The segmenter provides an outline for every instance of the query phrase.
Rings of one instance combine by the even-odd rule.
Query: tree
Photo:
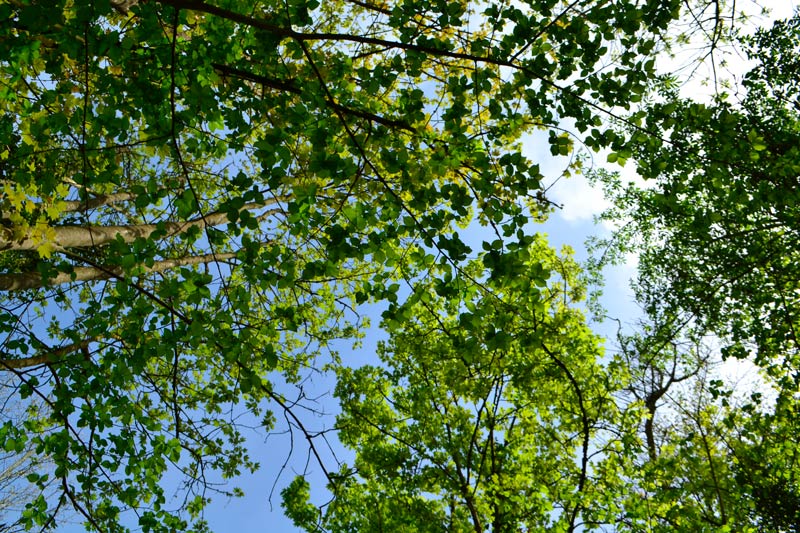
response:
[[[320,508],[311,502],[309,482],[300,475],[282,493],[285,512],[304,531],[409,531],[413,532],[490,531],[699,531],[794,532],[797,515],[797,445],[790,435],[796,430],[795,403],[781,400],[772,414],[736,400],[713,375],[712,349],[700,330],[676,326],[672,320],[656,317],[636,334],[620,335],[619,353],[605,352],[576,307],[586,291],[578,267],[568,255],[559,256],[538,236],[524,252],[524,266],[513,279],[487,283],[488,294],[467,284],[458,292],[442,292],[439,283],[418,288],[403,308],[409,318],[379,349],[381,365],[340,369],[337,391],[343,409],[337,423],[341,441],[355,453],[355,461],[327,477],[332,499]],[[490,253],[471,267],[479,271],[489,259]]]
[[[621,366],[629,370],[629,379],[622,396],[628,409],[642,409],[641,429],[643,448],[630,459],[633,465],[628,474],[633,490],[621,496],[626,515],[616,531],[665,531],[687,530],[696,531],[754,531],[749,500],[741,496],[746,493],[736,479],[736,461],[731,459],[730,444],[735,437],[726,425],[728,415],[740,414],[736,405],[718,401],[722,382],[716,379],[714,368],[714,352],[701,332],[684,324],[679,327],[669,317],[650,317],[650,321],[641,325],[638,334],[619,334]]]
[[[1,366],[19,382],[22,398],[37,397],[49,407],[40,419],[4,430],[2,443],[22,442],[52,459],[61,494],[95,530],[121,531],[120,514],[130,509],[145,532],[205,528],[200,517],[215,475],[227,478],[255,467],[231,410],[244,408],[269,427],[276,407],[300,425],[285,396],[271,385],[273,371],[291,383],[332,339],[358,335],[357,304],[388,300],[387,325],[406,322],[396,294],[404,281],[412,287],[436,276],[445,293],[484,278],[464,268],[471,249],[459,238],[458,227],[477,220],[497,233],[485,262],[486,276],[497,279],[515,275],[517,246],[526,241],[524,226],[548,211],[538,166],[521,153],[520,136],[535,127],[548,130],[552,154],[568,154],[572,143],[560,127],[569,119],[594,147],[609,142],[599,114],[625,108],[642,93],[653,70],[652,52],[678,13],[680,2],[532,1],[524,8],[504,3],[316,1],[250,2],[187,0],[30,2],[11,0],[0,5],[0,106],[0,168],[3,190],[0,330],[3,336]],[[26,525],[55,526],[52,503],[40,497],[25,510]],[[170,510],[160,480],[169,471],[185,481],[185,500]],[[562,503],[572,515],[585,505],[567,493]],[[584,439],[594,415],[587,408],[579,422]]]
[[[488,294],[464,283],[458,290],[444,291],[439,283],[419,287],[402,309],[409,318],[379,350],[382,365],[340,370],[336,393],[343,407],[337,423],[341,441],[356,452],[355,462],[330,478],[329,488],[334,497],[321,516],[307,499],[308,483],[300,476],[282,493],[287,514],[306,531],[508,532],[541,530],[566,531],[589,530],[616,521],[619,510],[615,502],[626,486],[615,455],[623,453],[622,415],[612,395],[620,386],[621,374],[601,364],[600,340],[589,331],[576,305],[585,295],[578,266],[569,255],[558,256],[539,235],[520,251],[520,267],[513,281],[507,278],[487,282]],[[491,257],[491,251],[469,269],[480,272]],[[628,438],[636,427],[639,418],[628,417]]]
[[[643,408],[644,450],[631,457],[633,466],[626,475],[635,490],[620,495],[626,516],[615,531],[736,531],[777,533],[796,530],[799,505],[797,475],[798,449],[794,439],[796,402],[783,392],[774,403],[767,399],[776,383],[768,380],[760,385],[749,380],[730,385],[714,370],[719,358],[718,347],[697,329],[676,329],[675,324],[665,320],[660,327],[644,326],[640,334],[622,337],[623,368],[632,369],[627,389],[636,401],[626,404],[628,409]]]
[[[31,480],[36,481],[48,468],[46,458],[37,455],[35,449],[21,440],[4,439],[5,446],[0,452],[0,531],[7,533],[22,531],[23,529],[20,523],[20,515],[25,503],[35,498],[39,491],[37,487]],[[8,427],[20,424],[25,420],[26,414],[22,404],[5,401],[0,412],[0,432],[8,432]],[[6,379],[0,385],[4,398],[10,396],[6,390],[8,384]],[[33,410],[41,408],[41,404],[34,403],[27,408]]]
[[[703,104],[678,98],[674,90],[665,90],[660,101],[649,108],[643,129],[670,132],[666,138],[633,132],[631,150],[640,174],[655,185],[644,190],[615,184],[613,175],[600,175],[614,191],[618,210],[608,216],[633,221],[628,228],[641,237],[617,240],[623,246],[631,246],[642,252],[638,292],[650,308],[671,308],[690,313],[707,328],[732,341],[726,352],[733,356],[752,354],[759,365],[793,380],[797,342],[795,334],[796,312],[796,279],[794,253],[798,248],[795,224],[796,180],[800,160],[797,147],[798,112],[795,51],[797,47],[799,20],[796,16],[746,40],[750,57],[759,64],[743,81],[747,92],[739,104],[730,103],[723,94],[713,104]]]
[[[800,35],[800,19],[797,15],[742,39],[748,56],[757,65],[745,76],[739,101],[723,93],[707,105],[678,97],[676,90],[662,84],[639,129],[628,129],[626,154],[636,161],[638,173],[651,181],[648,188],[623,187],[615,174],[597,173],[612,193],[616,207],[606,216],[625,223],[609,244],[613,253],[632,250],[640,253],[637,293],[651,315],[675,317],[666,327],[669,337],[676,337],[687,324],[718,341],[722,358],[749,359],[764,371],[764,387],[746,392],[728,390],[718,378],[697,381],[695,389],[703,392],[694,409],[685,411],[670,438],[670,457],[656,478],[671,490],[660,495],[675,498],[694,489],[695,501],[704,503],[706,522],[740,531],[796,531],[799,511],[796,439],[789,436],[797,408],[797,384],[800,377],[797,336],[797,185],[800,169],[797,58]],[[663,482],[675,473],[682,471],[677,482]],[[644,131],[664,131],[665,136],[643,135]],[[702,487],[714,490],[701,497]],[[691,514],[683,507],[677,517]]]

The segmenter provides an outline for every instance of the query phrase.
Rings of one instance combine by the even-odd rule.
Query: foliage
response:
[[[35,483],[43,476],[47,475],[51,469],[46,457],[37,456],[35,449],[23,439],[4,438],[4,446],[0,451],[0,531],[7,533],[23,531],[21,515],[25,503],[37,497],[41,492]],[[0,433],[7,435],[10,429],[23,423],[27,416],[43,408],[41,402],[35,402],[25,405],[21,402],[16,403],[7,399],[11,395],[7,389],[12,381],[6,378],[0,384],[0,390],[5,399],[0,414]],[[53,488],[45,485],[48,494]]]
[[[521,153],[520,136],[538,127],[548,132],[552,155],[567,155],[573,144],[560,128],[568,119],[593,147],[610,142],[600,112],[626,108],[643,93],[653,69],[652,52],[678,12],[680,2],[615,2],[536,0],[523,6],[504,2],[384,2],[298,0],[253,2],[185,0],[64,0],[53,2],[10,0],[0,3],[0,168],[3,190],[0,236],[2,367],[18,381],[22,398],[39,398],[49,406],[45,413],[3,433],[2,442],[20,441],[53,460],[63,501],[80,512],[90,530],[123,531],[126,511],[143,531],[205,530],[201,513],[218,481],[255,468],[235,414],[244,410],[271,429],[271,409],[282,409],[295,426],[302,427],[274,380],[296,382],[333,339],[358,337],[360,303],[389,301],[386,324],[401,329],[410,307],[397,302],[402,281],[412,286],[435,277],[444,296],[484,277],[483,273],[466,274],[463,263],[472,252],[457,230],[476,221],[497,234],[485,258],[486,276],[497,283],[517,276],[528,221],[542,219],[549,209],[538,165]],[[55,527],[53,502],[38,499],[24,512],[29,527]],[[183,498],[171,509],[163,479],[178,477]],[[567,510],[583,506],[574,492],[558,496]],[[584,406],[583,431],[595,416],[592,406]]]
[[[539,235],[522,252],[524,266],[514,279],[490,280],[482,290],[464,282],[456,293],[442,294],[436,283],[420,286],[404,306],[409,319],[379,350],[382,365],[340,369],[336,394],[343,408],[337,424],[341,441],[356,453],[355,463],[331,477],[329,488],[335,497],[321,518],[309,512],[302,477],[284,491],[284,506],[297,525],[309,531],[483,531],[506,532],[524,530],[576,531],[615,520],[618,510],[612,496],[625,483],[615,475],[611,456],[624,448],[619,436],[608,431],[623,424],[611,393],[619,388],[621,376],[602,366],[600,340],[590,332],[576,306],[584,295],[577,264],[568,256],[558,257]],[[467,269],[481,271],[484,265],[479,261]]]
[[[744,94],[738,102],[723,93],[707,105],[679,97],[674,90],[662,85],[639,128],[628,128],[629,150],[640,175],[650,181],[646,187],[624,186],[615,174],[600,171],[597,176],[609,189],[616,205],[605,217],[623,224],[608,245],[611,258],[630,251],[639,253],[638,295],[651,316],[666,318],[660,338],[677,339],[687,327],[715,338],[723,359],[748,359],[764,371],[761,388],[750,383],[751,391],[729,390],[721,380],[711,377],[696,380],[694,409],[687,410],[686,402],[672,402],[682,414],[675,428],[664,428],[668,452],[656,457],[654,478],[670,490],[655,490],[656,499],[703,502],[698,506],[682,506],[671,516],[684,520],[694,513],[705,524],[740,531],[796,531],[798,514],[797,451],[793,431],[800,371],[797,336],[798,284],[797,179],[800,172],[800,114],[797,53],[800,40],[800,19],[797,15],[743,39],[748,56],[756,65],[743,79]],[[681,523],[666,521],[666,530],[677,529]],[[644,135],[658,130],[664,135]]]
[[[642,251],[638,293],[652,309],[670,308],[689,312],[710,329],[731,341],[727,354],[737,357],[752,352],[758,364],[795,380],[797,341],[795,336],[797,279],[795,251],[799,248],[796,227],[797,175],[800,171],[798,137],[796,54],[799,35],[797,17],[760,32],[748,40],[750,57],[760,64],[745,77],[746,96],[739,105],[722,100],[706,105],[678,98],[671,90],[662,95],[663,102],[650,106],[643,129],[668,132],[668,136],[645,136],[636,131],[630,136],[639,175],[655,182],[645,189],[615,185],[613,175],[600,176],[614,189],[618,211],[608,216],[632,220],[633,238],[620,240],[623,246],[631,245]]]
[[[301,529],[343,531],[694,530],[787,530],[797,518],[796,433],[796,293],[797,61],[797,18],[752,37],[751,54],[760,64],[747,78],[748,96],[737,106],[721,99],[709,106],[679,99],[666,85],[653,97],[656,50],[669,40],[682,5],[716,10],[710,47],[720,44],[720,2],[556,0],[513,2],[237,0],[5,0],[0,7],[0,364],[22,399],[47,406],[22,422],[0,426],[0,448],[53,461],[52,474],[28,477],[38,488],[59,487],[54,497],[30,497],[20,519],[25,528],[56,529],[62,507],[71,507],[95,531],[208,531],[202,512],[214,494],[240,495],[225,482],[259,466],[249,452],[244,428],[272,431],[277,409],[321,457],[300,416],[303,373],[328,365],[338,377],[339,439],[356,453],[354,464],[327,474],[332,501],[320,514],[302,476],[283,491],[285,510]],[[558,256],[529,226],[550,212],[540,166],[521,145],[526,133],[543,130],[552,156],[570,155],[577,140],[595,150],[610,148],[609,162],[635,158],[640,172],[658,185],[647,190],[617,188],[617,214],[631,217],[632,239],[618,241],[643,253],[638,293],[655,325],[623,340],[620,354],[604,353],[581,313],[584,288],[579,268],[566,252]],[[709,360],[693,342],[710,330],[726,340],[725,355],[743,356],[749,348],[780,389],[775,409],[761,408],[756,395],[740,409],[705,373]],[[379,350],[382,364],[353,369],[337,357],[319,360],[339,339],[357,340],[363,331],[362,304],[383,304],[382,326],[391,336]],[[465,242],[464,229],[481,225],[491,237],[482,243]],[[630,112],[619,132],[605,120]],[[678,402],[680,382],[695,402]],[[764,495],[783,494],[780,506]]]
[[[742,492],[752,498],[751,518],[759,527],[758,531],[771,532],[797,532],[800,527],[800,480],[798,464],[800,457],[796,435],[798,430],[797,399],[783,394],[777,398],[775,408],[770,412],[750,411],[750,416],[731,417],[725,422],[738,438],[732,441],[731,452],[736,458],[735,477],[738,484],[743,488]]]

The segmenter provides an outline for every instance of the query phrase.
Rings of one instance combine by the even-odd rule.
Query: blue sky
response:
[[[261,463],[262,468],[254,474],[243,475],[229,485],[244,488],[246,496],[229,500],[220,496],[212,496],[213,501],[205,514],[212,530],[220,532],[249,533],[268,531],[275,533],[296,531],[289,520],[284,517],[280,505],[280,489],[291,481],[295,474],[307,471],[318,502],[325,496],[321,489],[325,484],[321,471],[308,456],[305,444],[295,434],[295,448],[292,457],[287,460],[290,450],[290,440],[287,434],[275,434],[268,438],[254,433],[249,442],[252,456]],[[554,161],[549,154],[536,154],[536,144],[548,151],[546,142],[535,143],[533,137],[527,145],[529,158],[542,162],[542,172],[551,179],[547,197],[563,206],[553,214],[547,222],[534,230],[547,234],[552,246],[557,249],[564,245],[574,247],[578,261],[587,259],[585,242],[588,237],[610,231],[606,227],[597,225],[593,220],[607,205],[601,191],[590,186],[583,176],[555,179],[561,172],[564,161]],[[609,315],[619,319],[624,323],[634,320],[638,313],[629,288],[629,281],[635,270],[635,256],[630,263],[607,270],[602,302]],[[333,397],[324,393],[332,389],[333,382],[330,376],[311,375],[305,386],[310,395],[321,394],[317,404],[332,416],[325,418],[307,417],[308,422],[316,424],[321,428],[332,423],[336,407]],[[340,355],[353,367],[371,361],[374,357],[374,345],[384,335],[376,329],[379,320],[379,307],[374,307],[371,311],[373,326],[360,349],[351,350],[349,345],[339,346]],[[774,9],[773,17],[788,16],[795,7],[795,1],[767,0],[763,3]],[[68,533],[83,531],[77,520],[71,524],[64,524],[59,530]],[[611,327],[599,325],[597,332],[607,335],[613,334]],[[698,87],[689,85],[684,88],[687,93],[698,94]],[[280,413],[276,413],[279,423],[278,430],[284,427]],[[595,154],[595,161],[605,161],[605,156]],[[632,176],[632,170],[628,167],[625,174]],[[274,486],[271,502],[267,499]]]
[[[275,433],[269,436],[253,432],[249,437],[250,456],[261,463],[262,468],[254,474],[246,474],[232,481],[226,488],[239,487],[245,491],[246,497],[229,499],[224,496],[209,494],[213,501],[205,514],[213,531],[243,533],[270,531],[277,533],[297,531],[283,514],[280,505],[280,490],[290,482],[296,474],[306,472],[311,483],[314,502],[325,502],[325,479],[320,468],[308,454],[306,445],[299,433],[294,434],[294,449],[290,456],[292,440],[289,434],[280,432],[287,428],[280,412],[275,411],[278,422]],[[587,255],[584,243],[587,238],[608,229],[594,224],[594,219],[607,205],[600,191],[589,186],[584,177],[558,178],[567,162],[565,158],[555,159],[550,155],[547,140],[530,137],[524,148],[530,158],[540,163],[543,174],[547,177],[548,198],[564,207],[554,212],[545,224],[531,225],[531,231],[546,233],[553,247],[559,250],[564,244],[574,248],[578,261],[584,261]],[[331,426],[337,409],[335,399],[330,395],[335,382],[330,375],[311,373],[302,387],[308,397],[317,398],[316,405],[328,415],[321,418],[307,412],[304,421],[311,431]],[[378,327],[382,306],[374,305],[366,311],[371,318],[372,326],[360,348],[353,348],[350,342],[335,346],[345,363],[351,366],[358,366],[375,361],[375,346],[385,335]],[[620,267],[609,272],[604,302],[611,316],[620,317],[633,312],[627,285],[632,269]],[[479,228],[467,232],[462,238],[479,251],[483,233]],[[67,533],[84,531],[77,516],[58,529]],[[332,442],[339,459],[349,461],[348,452]],[[135,517],[128,513],[124,519],[135,530]],[[325,459],[331,466],[336,463],[328,452]],[[294,389],[287,387],[287,396],[291,397]]]
[[[263,468],[255,474],[244,476],[238,483],[247,493],[246,498],[214,502],[207,512],[207,518],[214,531],[234,531],[238,533],[262,532],[266,529],[275,533],[296,531],[289,520],[281,514],[279,488],[284,486],[305,467],[307,457],[303,442],[298,443],[293,457],[278,483],[278,487],[273,495],[272,510],[267,498],[289,450],[286,436],[279,435],[266,442],[253,439],[253,455],[261,459]],[[545,224],[534,227],[536,231],[547,233],[552,245],[557,249],[564,245],[572,246],[581,262],[587,257],[584,241],[590,236],[608,230],[595,224],[593,219],[606,205],[599,190],[591,188],[582,176],[559,180],[548,192],[553,201],[564,204],[564,208],[555,212]],[[610,315],[623,318],[636,313],[627,286],[632,268],[620,267],[609,272],[604,301]],[[359,350],[350,353],[346,344],[339,350],[346,363],[355,366],[374,360],[374,345],[385,335],[374,327]],[[324,501],[325,495],[321,489],[325,484],[321,471],[311,460],[309,469],[312,492],[318,502]],[[332,380],[318,375],[308,387],[324,392],[332,387]],[[373,326],[377,326],[379,307],[372,311]],[[330,413],[335,409],[334,398],[327,396],[331,403],[327,407]],[[477,236],[473,236],[473,241],[479,240]],[[341,458],[347,460],[346,452]],[[552,159],[549,154],[543,159]]]

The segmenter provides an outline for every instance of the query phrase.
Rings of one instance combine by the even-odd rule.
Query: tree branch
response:
[[[58,348],[50,349],[30,357],[9,359],[0,359],[0,371],[28,368],[32,367],[61,362],[66,355],[79,351],[87,350],[90,343],[96,340],[96,338],[92,338]]]
[[[591,430],[591,423],[589,415],[584,402],[583,392],[576,378],[563,361],[542,342],[541,346],[544,351],[566,375],[575,392],[578,402],[581,415],[581,421],[583,437],[581,457],[581,470],[577,490],[578,494],[583,491],[588,475],[588,469],[589,449]],[[576,531],[575,523],[577,515],[583,506],[580,502],[576,502],[570,518],[569,532]]]
[[[120,192],[122,193],[102,194],[98,195],[83,201],[79,200],[62,202],[65,204],[63,211],[68,212],[83,212],[100,207],[112,204],[119,203],[135,199],[138,195],[128,192]]]
[[[107,279],[124,277],[125,271],[121,266],[113,265],[100,267],[75,267],[72,272],[60,272],[56,276],[45,279],[40,272],[29,272],[13,274],[0,274],[0,291],[17,291],[59,285],[72,282],[103,280]],[[220,254],[209,254],[157,261],[150,267],[144,267],[144,273],[160,272],[182,266],[201,264],[231,259],[236,257],[237,253],[224,253]]]
[[[122,193],[116,193],[104,195],[98,195],[84,201],[78,200],[70,200],[61,202],[62,208],[61,212],[67,213],[80,212],[85,212],[98,207],[119,203],[135,199],[137,195],[131,193],[126,192]],[[10,218],[11,212],[7,211],[0,211],[0,219],[6,219]],[[36,209],[42,209],[42,204],[38,203],[34,205]]]
[[[237,68],[217,63],[211,65],[223,75],[230,76],[250,81],[278,91],[288,92],[294,94],[302,95],[302,90],[296,86],[293,81],[279,80],[256,74]],[[403,129],[413,133],[416,132],[409,124],[401,120],[386,118],[376,114],[367,111],[351,108],[329,100],[328,105],[335,110],[351,116],[362,118],[392,128]]]
[[[53,242],[57,248],[87,248],[107,244],[119,238],[128,243],[132,242],[138,238],[146,239],[158,230],[163,230],[167,236],[173,236],[184,232],[193,227],[208,227],[220,225],[229,221],[228,213],[219,211],[214,213],[186,221],[168,221],[155,224],[149,224],[114,226],[57,226],[53,227],[55,235]],[[35,250],[42,244],[41,240],[26,236],[18,240],[13,240],[6,235],[0,235],[0,250],[29,251]],[[239,212],[263,208],[264,204],[251,203],[244,206]],[[280,213],[279,209],[275,209],[258,216],[262,219],[265,215]]]

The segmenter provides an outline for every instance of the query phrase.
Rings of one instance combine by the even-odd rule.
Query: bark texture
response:
[[[186,221],[168,221],[157,224],[124,225],[116,226],[57,226],[53,227],[55,234],[53,241],[57,249],[72,248],[87,248],[107,244],[115,240],[119,237],[125,242],[133,242],[138,238],[147,239],[157,230],[162,229],[166,232],[166,236],[173,236],[184,232],[193,227],[211,227],[221,225],[229,221],[228,212],[217,212]],[[42,244],[41,240],[27,236],[17,240],[9,238],[8,231],[4,234],[0,233],[0,250],[25,251],[34,251]],[[248,204],[243,207],[242,212],[262,208],[263,204]],[[258,217],[261,218],[280,211],[270,210]]]
[[[90,281],[124,277],[125,272],[121,266],[91,266],[89,267],[76,267],[72,273],[62,272],[53,277],[44,279],[39,272],[30,272],[0,275],[0,291],[17,291],[58,285],[71,282]],[[159,272],[182,266],[208,263],[216,261],[225,261],[235,257],[236,253],[220,253],[186,257],[182,258],[156,261],[152,267],[144,267],[144,272]]]

